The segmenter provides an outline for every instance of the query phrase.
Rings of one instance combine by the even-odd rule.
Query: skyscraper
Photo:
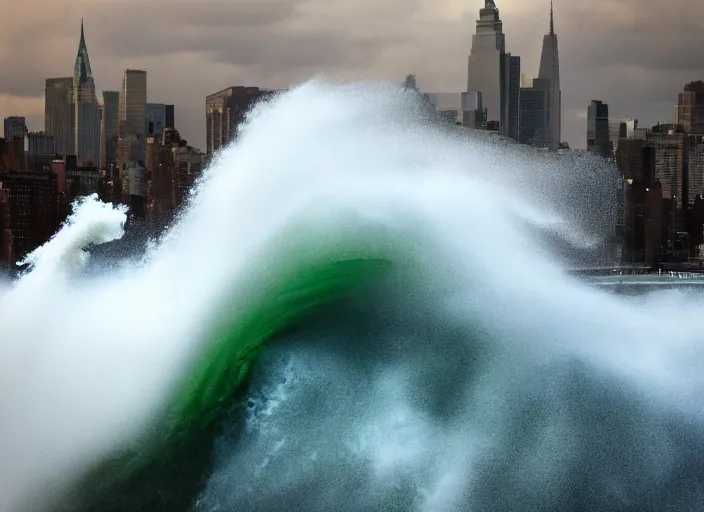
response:
[[[170,128],[171,130],[175,130],[175,109],[173,104],[166,104],[165,107],[166,116],[165,123],[165,128]]]
[[[689,134],[687,137],[686,151],[688,151],[687,167],[686,171],[688,192],[687,196],[689,204],[693,204],[696,197],[704,195],[704,136]]]
[[[679,93],[675,110],[675,124],[682,125],[684,129],[687,133],[704,134],[704,82],[700,81],[687,83],[684,88],[683,92]]]
[[[119,92],[107,90],[102,92],[103,100],[103,112],[101,122],[101,142],[103,150],[103,155],[101,155],[101,164],[107,171],[116,166],[116,155],[118,135],[119,103]]]
[[[662,199],[673,199],[678,209],[685,207],[689,204],[689,187],[687,182],[688,152],[686,146],[689,138],[680,126],[667,124],[658,124],[647,132],[646,145],[654,148],[655,164],[653,177],[662,183]]]
[[[117,157],[117,164],[120,169],[126,169],[125,163],[138,161],[146,158],[147,107],[147,72],[142,70],[135,70],[127,69],[124,73],[122,89],[119,96],[118,140]]]
[[[545,81],[543,83],[547,85],[549,92],[550,111],[549,118],[549,131],[548,135],[549,143],[549,147],[554,150],[559,149],[561,140],[561,98],[559,64],[558,41],[554,28],[553,4],[551,0],[550,11],[550,22],[549,33],[544,36],[542,48],[538,78]]]
[[[239,126],[244,119],[247,112],[257,101],[274,93],[274,91],[265,90],[257,87],[233,86],[210,95],[206,97],[206,149],[209,160],[221,148],[225,146],[235,138]]]
[[[613,149],[615,154],[617,150],[621,139],[627,139],[628,130],[627,123],[624,121],[617,119],[609,119],[609,134]]]
[[[544,148],[549,146],[550,139],[549,135],[550,113],[550,99],[549,88],[544,86],[544,82],[539,79],[533,79],[534,86],[520,89],[519,106],[519,134],[518,141],[523,144]]]
[[[505,111],[506,117],[501,123],[505,126],[505,130],[501,130],[503,134],[515,140],[519,139],[519,118],[520,96],[521,70],[521,60],[519,56],[513,56],[509,53],[505,56],[506,72],[506,79],[505,83],[506,93],[506,107]]]
[[[75,63],[73,82],[73,97],[75,117],[74,135],[75,139],[75,153],[80,163],[98,165],[100,156],[100,116],[99,107],[95,91],[95,85],[85,40],[83,21],[81,21],[81,32],[79,46]]]
[[[20,138],[24,139],[27,132],[26,123],[26,117],[14,116],[4,118],[4,137],[7,141],[11,141],[15,138]]]
[[[476,32],[472,37],[472,46],[468,61],[467,92],[482,92],[483,107],[487,109],[487,122],[501,123],[503,121],[504,125],[501,129],[502,133],[507,132],[506,120],[508,119],[507,91],[506,82],[507,66],[505,62],[505,36],[502,31],[502,22],[499,15],[499,11],[493,0],[485,0],[485,6],[480,11],[479,18],[476,23]]]
[[[588,150],[605,158],[609,158],[613,157],[613,147],[609,135],[609,118],[608,105],[599,100],[592,100],[588,108],[587,143]]]
[[[75,130],[74,126],[75,116],[73,101],[73,77],[46,78],[44,97],[45,104],[44,125],[44,131],[53,137],[54,143],[54,153],[61,155],[75,154]]]
[[[153,136],[159,138],[163,137],[165,129],[168,128],[174,129],[173,121],[174,113],[174,105],[151,103],[147,103],[147,136]]]

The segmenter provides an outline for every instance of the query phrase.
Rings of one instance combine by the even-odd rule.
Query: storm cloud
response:
[[[335,80],[384,80],[400,82],[407,73],[415,72],[423,90],[462,91],[466,80],[466,62],[481,0],[204,0],[189,2],[182,0],[141,2],[137,0],[27,0],[12,3],[0,20],[0,116],[26,115],[30,130],[43,128],[43,86],[46,77],[71,75],[78,43],[80,20],[84,18],[88,48],[98,89],[119,89],[124,68],[148,70],[149,101],[175,103],[177,128],[196,146],[204,146],[204,96],[230,85],[254,85],[280,89],[321,74]],[[643,126],[672,119],[676,95],[687,81],[704,79],[704,61],[700,56],[704,41],[704,3],[698,0],[593,0],[586,2],[555,0],[555,21],[560,43],[561,73],[563,96],[563,138],[576,148],[585,146],[586,107],[593,98],[609,103],[612,117],[637,117]],[[507,50],[521,56],[523,72],[533,77],[537,72],[542,37],[548,28],[549,0],[497,0],[507,37]]]

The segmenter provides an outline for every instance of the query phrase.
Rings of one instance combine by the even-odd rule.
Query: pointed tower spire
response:
[[[544,80],[549,93],[548,99],[550,108],[549,119],[549,147],[554,150],[559,149],[561,140],[561,98],[558,45],[558,37],[555,31],[554,24],[553,1],[551,0],[550,5],[550,32],[544,35],[543,40],[538,78]]]
[[[74,77],[77,81],[81,81],[88,77],[92,77],[92,72],[85,38],[83,18],[81,20],[81,29],[79,45],[74,70]]]

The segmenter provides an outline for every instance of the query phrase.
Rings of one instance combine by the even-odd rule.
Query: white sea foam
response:
[[[267,414],[252,415],[249,433],[237,442],[223,438],[218,449],[220,462],[199,503],[203,510],[249,506],[253,509],[359,510],[401,503],[408,509],[443,511],[501,503],[503,509],[559,508],[578,503],[597,505],[620,499],[659,501],[681,468],[691,461],[681,443],[702,443],[699,414],[702,404],[700,306],[680,300],[643,305],[594,290],[566,277],[539,235],[547,231],[582,247],[592,246],[613,205],[597,187],[610,176],[583,169],[590,161],[565,159],[562,164],[514,147],[468,136],[464,132],[419,125],[413,96],[389,85],[336,86],[312,81],[257,109],[235,145],[222,152],[200,184],[193,203],[161,243],[152,247],[139,264],[87,280],[80,277],[85,248],[120,236],[125,214],[89,198],[59,235],[28,259],[35,268],[0,298],[0,510],[27,510],[26,498],[44,499],[102,454],[135,435],[181,373],[188,356],[202,343],[214,311],[279,249],[277,236],[295,222],[315,245],[314,233],[325,233],[348,245],[364,244],[364,224],[415,237],[417,249],[395,257],[420,261],[425,271],[416,289],[378,307],[387,323],[374,329],[347,319],[325,337],[299,339],[298,348],[275,348],[281,359],[266,360],[253,389]],[[266,384],[286,372],[297,374],[283,386]],[[667,423],[675,413],[691,423],[682,426]],[[682,489],[682,507],[699,491]],[[584,194],[585,181],[597,188],[593,198]]]

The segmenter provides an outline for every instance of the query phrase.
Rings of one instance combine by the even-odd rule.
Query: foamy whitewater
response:
[[[163,510],[313,511],[610,510],[696,510],[704,503],[704,370],[702,304],[684,293],[656,295],[641,300],[619,297],[566,276],[562,247],[572,255],[591,251],[613,212],[612,177],[580,160],[553,161],[529,151],[428,124],[414,95],[389,85],[370,84],[335,86],[315,80],[256,108],[236,144],[221,153],[199,184],[189,206],[166,235],[142,252],[102,264],[101,272],[85,273],[91,245],[113,243],[122,236],[126,212],[86,197],[56,238],[27,258],[33,270],[0,291],[0,512],[55,510],[65,493],[103,458],[140,436],[191,369],[218,319],[250,308],[249,291],[264,288],[276,269],[293,269],[331,254],[389,259],[396,270],[363,297],[337,304],[267,343],[239,406],[233,406],[211,448],[212,465],[205,468],[195,492],[185,502],[165,504]]]

